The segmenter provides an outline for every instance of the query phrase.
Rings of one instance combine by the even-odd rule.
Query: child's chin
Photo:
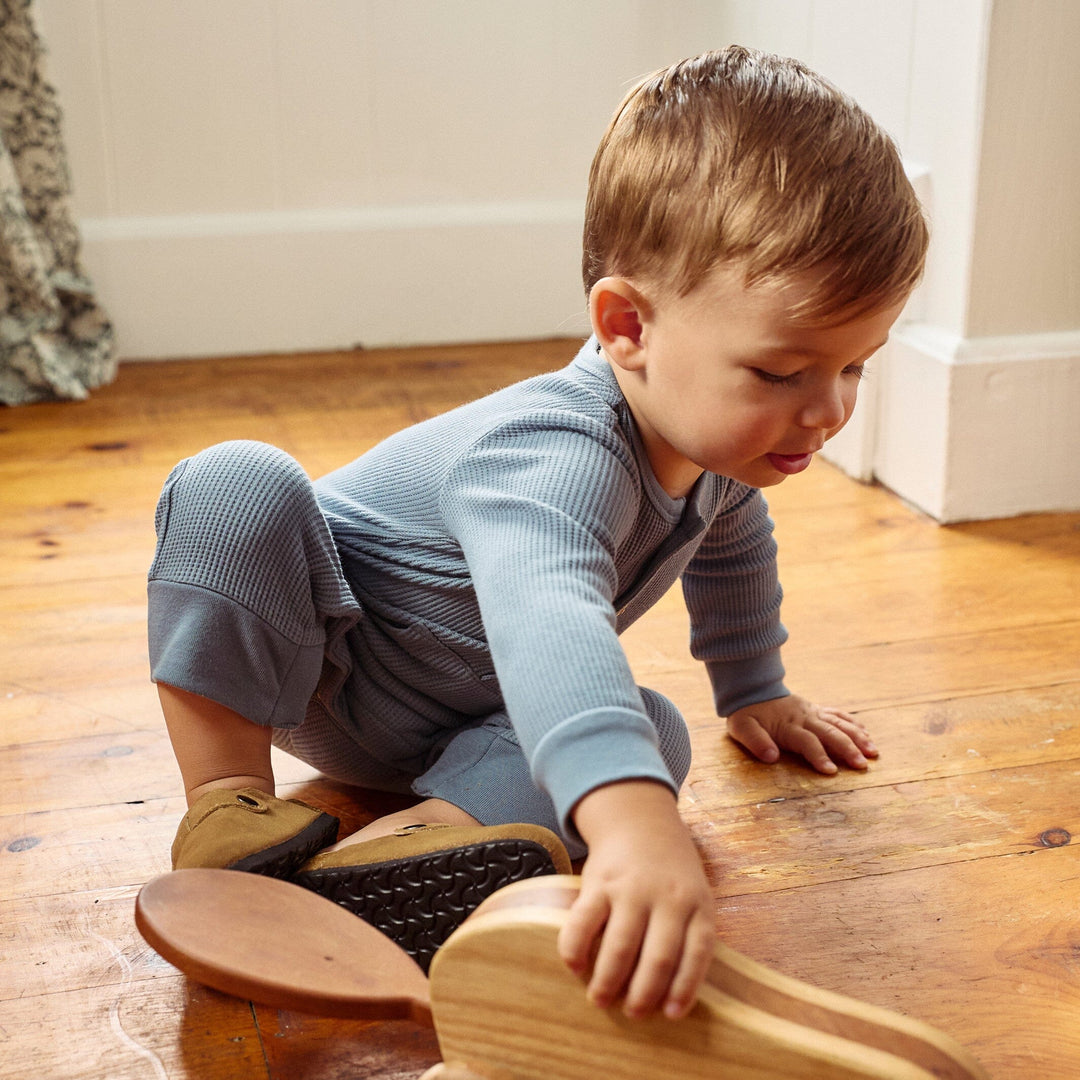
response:
[[[788,474],[778,470],[770,464],[767,458],[762,458],[737,469],[722,474],[738,482],[754,487],[761,488],[776,486],[788,478]]]

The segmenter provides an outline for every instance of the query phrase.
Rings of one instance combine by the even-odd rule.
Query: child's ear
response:
[[[603,350],[612,362],[627,370],[635,370],[641,366],[644,329],[651,317],[651,310],[645,297],[625,278],[607,277],[597,281],[590,291],[589,304],[592,327]]]

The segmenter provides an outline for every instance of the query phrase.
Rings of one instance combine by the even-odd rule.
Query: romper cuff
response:
[[[790,695],[784,683],[784,669],[778,648],[760,655],[745,659],[724,661],[708,661],[706,665],[713,689],[717,714],[726,718],[742,707]]]
[[[219,593],[192,584],[153,579],[149,584],[149,648],[152,679],[216,701],[258,725],[292,730],[303,721],[309,700],[320,678],[325,643],[299,644],[288,639],[266,621]]]
[[[574,806],[589,792],[605,784],[629,779],[651,779],[663,783],[677,795],[678,791],[658,749],[655,729],[646,716],[632,709],[604,707],[580,714],[560,724],[541,739],[532,756],[532,770],[535,783],[551,797],[561,827],[567,836],[581,839],[571,817]]]

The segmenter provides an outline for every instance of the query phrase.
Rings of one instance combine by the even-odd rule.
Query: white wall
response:
[[[1000,0],[995,5],[987,43],[985,92],[972,263],[972,281],[965,334],[976,338],[1080,330],[1080,68],[1076,62],[1080,44],[1080,3],[1072,0]]]
[[[865,388],[854,422],[832,445],[834,458],[856,476],[877,478],[941,521],[1080,506],[1080,68],[1080,3],[1071,0],[466,0],[34,0],[51,52],[49,72],[60,92],[88,268],[115,322],[124,357],[163,357],[546,336],[587,331],[579,273],[581,211],[588,163],[608,117],[633,78],[674,59],[733,41],[801,57],[850,92],[897,138],[932,215],[933,241],[925,283]]]
[[[547,335],[586,330],[579,277],[581,211],[588,165],[600,133],[632,79],[679,57],[740,39],[809,58],[854,92],[898,135],[903,134],[909,61],[906,44],[913,0],[725,3],[710,0],[329,0],[34,0],[50,52],[49,73],[60,92],[88,268],[118,328],[122,356],[152,357]]]
[[[969,0],[962,4],[920,4],[909,147],[930,165],[935,240],[919,323],[902,330],[884,365],[874,460],[874,475],[940,520],[951,521],[1080,508],[1080,190],[1080,74],[1074,61],[1080,42],[1080,6],[1072,0]],[[933,88],[949,87],[948,109]]]
[[[586,331],[579,267],[581,212],[589,160],[609,116],[633,79],[683,53],[719,43],[696,27],[708,5],[613,0],[35,0],[50,53],[49,72],[61,95],[87,266],[117,326],[124,357],[158,357],[553,335]]]

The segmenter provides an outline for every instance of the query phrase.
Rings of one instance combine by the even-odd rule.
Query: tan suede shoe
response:
[[[226,868],[285,878],[289,876],[311,855],[335,841],[339,823],[338,819],[298,800],[281,800],[254,788],[216,789],[201,796],[182,819],[172,847],[172,869],[194,868]]]
[[[292,880],[342,905],[392,938],[426,971],[436,950],[484,898],[511,882],[544,875],[571,873],[571,863],[562,841],[552,831],[529,823],[494,826],[415,825],[406,827],[391,835],[318,854],[303,865]]]

